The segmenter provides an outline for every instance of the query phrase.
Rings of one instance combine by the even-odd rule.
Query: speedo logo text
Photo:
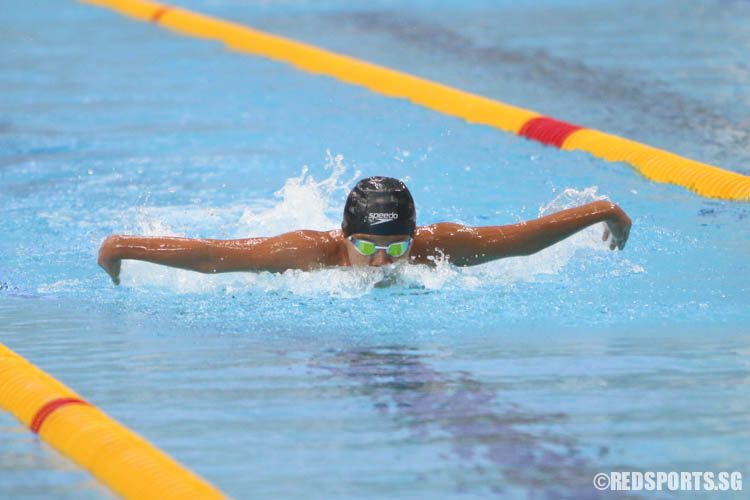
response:
[[[388,213],[369,213],[367,218],[368,222],[372,225],[376,225],[398,219],[398,214],[394,212]]]

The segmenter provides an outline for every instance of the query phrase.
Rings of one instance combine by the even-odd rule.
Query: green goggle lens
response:
[[[407,250],[408,246],[407,242],[397,242],[389,245],[387,249],[387,253],[392,257],[399,257],[403,255]]]
[[[360,253],[367,256],[374,254],[376,251],[376,246],[372,243],[367,241],[359,240],[355,240],[354,243],[355,246]]]
[[[365,240],[360,240],[352,238],[349,238],[352,242],[357,250],[364,256],[370,256],[376,253],[377,249],[385,249],[389,256],[396,258],[404,255],[410,246],[411,240],[392,243],[386,247],[382,246],[377,246],[373,243]]]

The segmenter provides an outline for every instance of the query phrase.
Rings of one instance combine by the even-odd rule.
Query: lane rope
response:
[[[143,21],[155,23],[185,35],[224,42],[228,48],[285,62],[312,73],[329,75],[345,82],[362,86],[383,95],[405,98],[435,111],[462,118],[469,122],[491,126],[566,150],[581,150],[608,161],[628,163],[647,178],[653,181],[680,185],[703,196],[742,201],[750,201],[750,177],[678,156],[669,152],[595,130],[574,125],[528,110],[516,107],[427,80],[272,34],[256,30],[250,27],[176,7],[144,0],[78,0],[82,2],[112,9],[124,15]]]
[[[523,125],[519,131],[519,135],[536,140],[545,144],[562,148],[567,138],[574,132],[583,128],[579,126],[571,124],[547,117],[537,117],[529,120]]]
[[[0,407],[4,408],[46,442],[90,472],[116,493],[128,500],[188,500],[199,499],[218,500],[227,498],[221,492],[137,435],[109,417],[61,383],[45,373],[0,342]]]
[[[69,397],[61,398],[54,399],[44,404],[35,414],[29,427],[33,433],[38,434],[41,427],[45,420],[56,410],[68,404],[80,404],[89,405],[89,403],[79,398]]]

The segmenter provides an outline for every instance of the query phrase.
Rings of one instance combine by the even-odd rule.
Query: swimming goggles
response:
[[[386,246],[378,246],[371,242],[366,240],[356,239],[350,236],[349,239],[360,254],[367,256],[373,255],[380,249],[384,249],[389,256],[396,258],[403,256],[407,251],[411,245],[412,239],[392,243]]]

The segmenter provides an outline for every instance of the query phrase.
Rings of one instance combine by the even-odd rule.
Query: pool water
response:
[[[236,499],[251,498],[599,498],[591,480],[598,471],[739,471],[750,478],[750,370],[748,204],[701,198],[677,186],[648,182],[629,166],[552,148],[261,58],[230,52],[219,44],[184,37],[88,5],[41,0],[29,5],[9,0],[0,24],[5,37],[0,65],[0,340]],[[416,2],[396,7],[392,2],[248,2],[194,0],[179,5],[257,27],[750,175],[749,4],[737,1],[687,2],[581,2],[550,0],[522,7],[510,2]],[[226,238],[271,235],[298,228],[325,230],[339,226],[345,195],[359,177],[382,174],[404,179],[415,197],[419,226],[447,220],[472,225],[508,224],[603,198],[619,203],[634,221],[625,251],[610,252],[595,226],[539,254],[467,268],[329,269],[311,273],[203,275],[136,262],[123,263],[122,285],[115,288],[95,262],[100,243],[110,233]],[[28,432],[10,414],[0,412],[0,498],[111,498],[110,491]],[[690,492],[703,498],[742,498],[742,492]]]

